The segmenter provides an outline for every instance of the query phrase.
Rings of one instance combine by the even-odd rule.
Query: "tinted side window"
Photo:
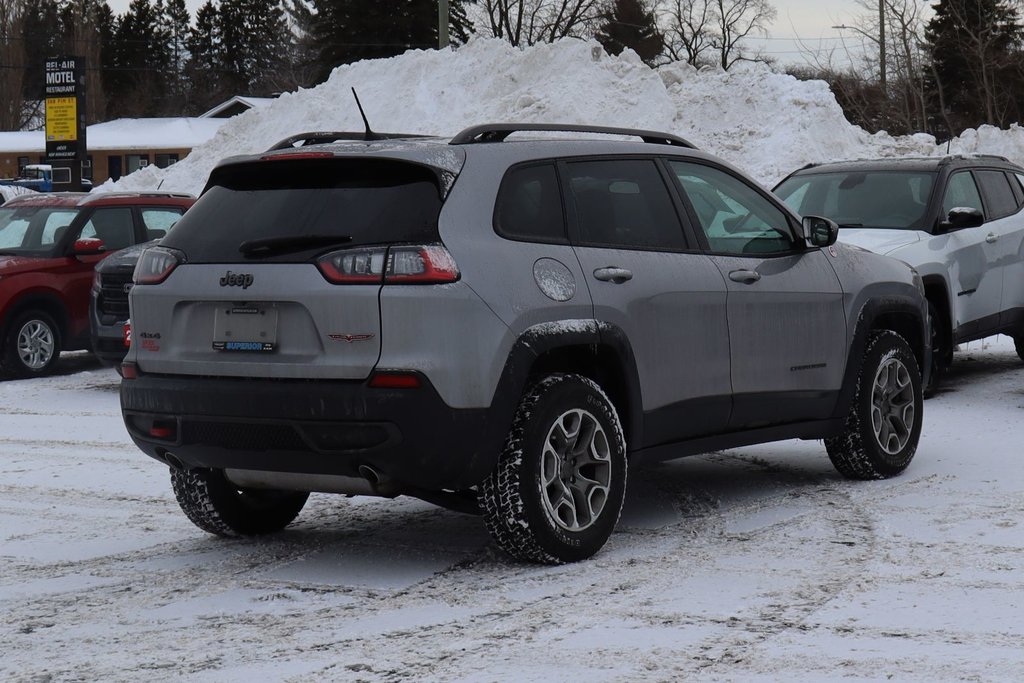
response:
[[[989,209],[989,219],[1000,218],[1015,213],[1018,209],[1015,197],[1004,172],[995,170],[985,170],[976,172]]]
[[[570,193],[575,208],[580,241],[591,245],[673,250],[682,250],[686,248],[680,221],[667,188],[653,160],[622,159],[605,161],[575,162],[567,164]]]
[[[146,233],[146,240],[158,239],[165,236],[170,229],[174,226],[181,217],[183,212],[181,209],[171,208],[142,208],[141,213],[142,219]]]
[[[951,209],[958,207],[974,208],[983,211],[980,195],[972,174],[968,172],[960,172],[952,175],[949,180],[947,189],[943,204],[942,216],[946,217]]]
[[[506,237],[531,241],[567,243],[562,202],[555,169],[551,164],[513,168],[507,173],[501,184],[495,209],[495,227],[498,233]]]
[[[757,254],[791,252],[795,247],[795,240],[787,216],[759,192],[745,182],[719,169],[699,164],[672,161],[671,166],[692,205],[713,252],[731,254]]]
[[[97,238],[103,241],[107,251],[117,250],[131,245],[135,242],[132,212],[130,208],[103,208],[97,209],[85,224],[80,234],[80,238]]]

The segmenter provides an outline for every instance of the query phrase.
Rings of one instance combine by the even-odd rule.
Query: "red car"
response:
[[[0,374],[10,377],[36,376],[50,371],[57,362],[61,350],[89,349],[89,302],[95,264],[113,251],[162,236],[163,229],[196,201],[190,194],[154,193],[34,194],[15,197],[0,207]]]

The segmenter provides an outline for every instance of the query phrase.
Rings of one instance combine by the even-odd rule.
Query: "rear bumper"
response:
[[[189,468],[227,468],[330,475],[358,476],[358,468],[365,464],[396,480],[423,489],[465,489],[480,483],[493,469],[509,426],[496,418],[491,409],[454,409],[446,405],[426,379],[420,389],[374,389],[359,381],[277,380],[144,375],[121,383],[121,407],[126,426],[133,440],[146,454],[168,464],[177,461]]]

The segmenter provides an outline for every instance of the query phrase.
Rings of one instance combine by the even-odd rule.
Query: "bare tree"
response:
[[[506,40],[516,46],[547,42],[570,36],[586,36],[592,33],[599,14],[605,4],[600,0],[480,0],[479,5],[493,36]]]
[[[723,69],[727,70],[738,61],[764,61],[760,56],[747,56],[743,50],[743,41],[752,35],[766,35],[768,27],[777,15],[776,9],[765,0],[712,0],[717,31],[713,41],[713,45],[718,54],[719,62]]]
[[[24,0],[0,0],[0,130],[13,131],[20,130],[25,123],[22,91],[25,59],[24,52],[24,42],[21,35],[24,12]]]
[[[884,66],[866,55],[864,59],[870,70],[890,75],[883,84],[886,111],[885,116],[890,126],[907,130],[925,130],[927,126],[926,102],[924,86],[923,33],[929,0],[853,0],[860,9],[860,13],[849,28],[880,46],[877,60],[885,59]],[[886,43],[881,47],[882,39]]]
[[[660,14],[662,22],[666,29],[666,49],[670,57],[676,61],[684,61],[693,66],[700,66],[708,61],[706,54],[713,46],[713,24],[714,18],[709,0],[670,0]]]
[[[668,52],[673,58],[684,60],[695,66],[716,61],[726,71],[739,61],[765,61],[760,55],[747,53],[744,49],[746,39],[755,35],[766,35],[767,29],[776,16],[776,9],[766,0],[668,0],[663,4],[662,19],[666,27]]]

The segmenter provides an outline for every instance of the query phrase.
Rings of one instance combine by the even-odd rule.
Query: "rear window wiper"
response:
[[[265,238],[246,241],[239,245],[238,251],[247,256],[266,256],[277,253],[283,253],[321,247],[344,244],[353,240],[352,236],[346,235],[319,235],[312,234],[306,235],[285,236]]]

